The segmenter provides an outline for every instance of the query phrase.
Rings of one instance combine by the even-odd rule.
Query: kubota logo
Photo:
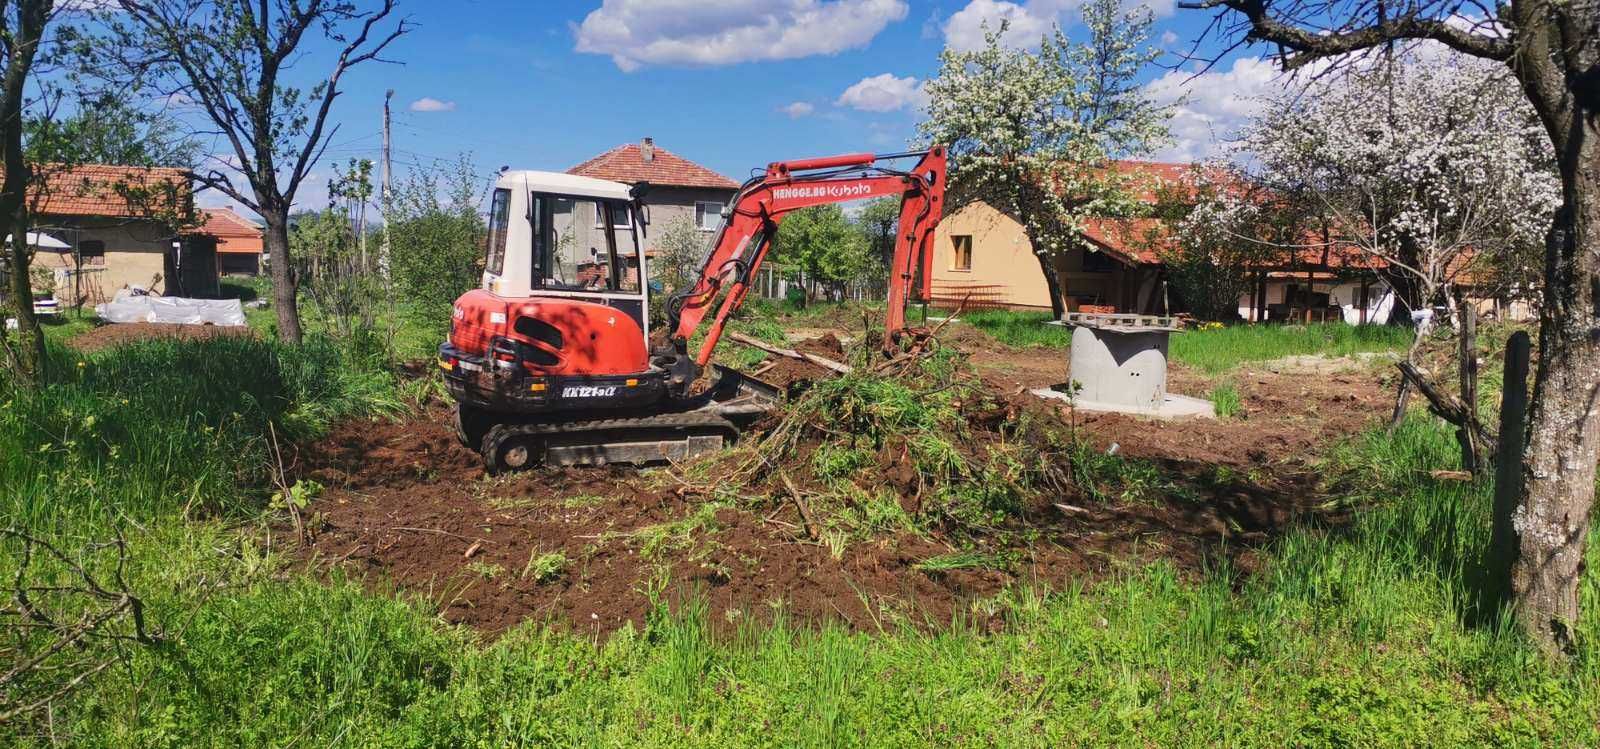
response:
[[[864,196],[872,194],[872,186],[865,184],[830,184],[821,185],[775,188],[773,192],[775,199],[801,199],[817,197],[843,198]]]

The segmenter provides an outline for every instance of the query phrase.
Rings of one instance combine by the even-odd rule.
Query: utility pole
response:
[[[383,107],[380,202],[380,208],[384,225],[384,233],[380,249],[379,262],[380,274],[386,284],[389,280],[390,265],[391,197],[391,179],[392,175],[390,137],[390,104],[394,91],[390,88],[386,93]]]

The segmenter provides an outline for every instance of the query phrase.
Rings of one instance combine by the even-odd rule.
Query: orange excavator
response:
[[[440,346],[438,364],[456,404],[455,429],[463,444],[480,451],[491,473],[541,464],[646,464],[714,451],[737,440],[741,429],[772,408],[779,396],[773,387],[728,368],[708,364],[730,316],[742,305],[770,249],[780,221],[790,212],[812,206],[900,195],[901,209],[890,272],[884,346],[889,354],[906,339],[905,305],[913,292],[927,300],[934,230],[942,216],[946,176],[946,151],[937,146],[924,151],[877,155],[865,153],[773,163],[742,186],[727,210],[692,284],[667,300],[668,334],[651,347],[647,270],[640,242],[648,188],[547,171],[501,171],[491,196],[483,286],[455,300],[448,340]],[[689,342],[709,316],[712,321],[692,354]],[[901,170],[889,164],[914,158],[915,166]]]

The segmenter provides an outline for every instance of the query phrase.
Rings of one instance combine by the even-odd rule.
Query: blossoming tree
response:
[[[1180,0],[1180,6],[1216,11],[1212,31],[1229,39],[1228,50],[1247,43],[1271,44],[1286,68],[1350,60],[1367,52],[1431,40],[1464,54],[1501,63],[1514,77],[1552,145],[1561,185],[1561,204],[1545,236],[1538,358],[1524,466],[1524,482],[1510,523],[1512,548],[1510,568],[1500,573],[1509,584],[1516,615],[1527,633],[1549,653],[1571,651],[1575,646],[1580,584],[1595,494],[1596,464],[1600,454],[1600,207],[1600,4],[1590,0],[1508,0],[1499,3],[1411,0],[1385,3],[1366,0]]]
[[[1396,295],[1398,314],[1419,311],[1419,339],[1431,322],[1426,311],[1438,303],[1454,307],[1455,288],[1474,260],[1512,254],[1539,242],[1561,198],[1548,142],[1541,137],[1540,124],[1508,73],[1497,64],[1436,50],[1331,73],[1312,82],[1304,89],[1289,89],[1269,103],[1246,131],[1241,147],[1258,166],[1257,181],[1285,193],[1293,191],[1312,201],[1307,208],[1323,219],[1332,237],[1384,261],[1382,273]]]
[[[1091,0],[1082,9],[1088,39],[1073,44],[1059,28],[1043,38],[1035,52],[1002,44],[1007,25],[986,33],[984,48],[968,52],[945,49],[938,74],[927,82],[928,117],[918,128],[926,141],[946,144],[950,151],[949,209],[981,201],[1018,222],[1024,229],[1046,279],[1057,318],[1064,312],[1063,290],[1054,272],[1053,257],[1083,243],[1081,231],[1087,218],[1129,215],[1136,207],[1124,176],[1109,168],[1110,159],[1146,155],[1167,138],[1168,109],[1148,99],[1135,78],[1159,53],[1147,45],[1152,16],[1145,7],[1124,11],[1119,0]]]

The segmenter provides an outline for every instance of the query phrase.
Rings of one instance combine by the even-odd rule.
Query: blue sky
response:
[[[367,64],[348,73],[332,118],[341,126],[327,155],[297,203],[312,207],[324,200],[329,161],[378,156],[381,105],[385,89],[394,88],[394,155],[397,173],[468,151],[485,177],[500,167],[563,170],[611,147],[650,135],[657,144],[738,180],[771,160],[847,152],[899,150],[915,132],[918,85],[935,71],[939,51],[947,44],[973,44],[979,22],[1010,18],[1020,40],[1058,23],[1072,35],[1082,33],[1075,0],[594,0],[436,2],[410,1],[401,6],[417,27],[394,44],[387,55],[403,64]],[[1187,95],[1173,123],[1179,140],[1157,157],[1186,160],[1208,154],[1249,113],[1251,97],[1279,84],[1269,66],[1251,57],[1229,60],[1202,79],[1154,67],[1145,74],[1153,95],[1166,102]],[[1158,16],[1151,43],[1179,53],[1200,35],[1209,16],[1204,12],[1175,10],[1172,0],[1147,0]],[[293,72],[310,77],[326,71],[314,56]],[[215,195],[201,200],[210,206],[225,203]]]

